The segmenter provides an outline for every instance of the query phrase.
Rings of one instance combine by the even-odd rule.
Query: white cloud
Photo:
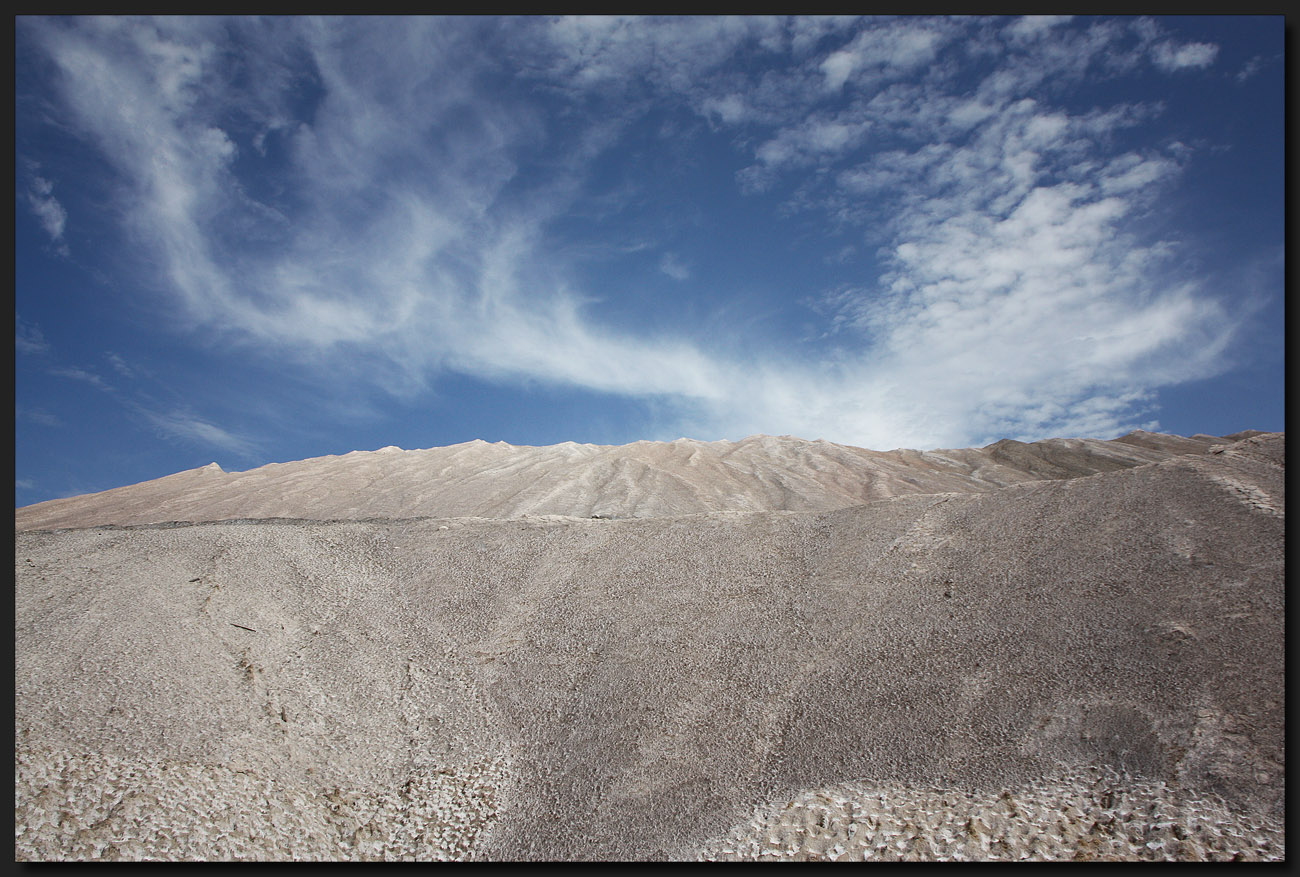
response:
[[[257,452],[256,443],[191,414],[182,411],[162,412],[144,410],[140,412],[165,436],[237,454],[248,458]]]
[[[701,103],[701,113],[711,120],[715,118],[724,125],[735,125],[741,123],[750,115],[743,96],[736,94],[727,94],[718,96],[708,96]]]
[[[233,305],[227,281],[214,259],[200,223],[201,214],[217,207],[223,200],[226,167],[233,153],[225,134],[193,118],[192,108],[199,99],[204,60],[213,54],[199,34],[163,32],[195,25],[193,20],[150,22],[114,18],[79,21],[80,27],[55,27],[46,22],[31,24],[64,74],[63,94],[78,123],[98,140],[103,152],[137,189],[130,197],[137,206],[127,214],[135,232],[165,256],[164,273],[191,313],[205,319]]]
[[[1144,157],[1136,153],[1127,153],[1114,159],[1102,169],[1099,182],[1103,192],[1107,194],[1124,194],[1141,190],[1176,173],[1179,169],[1173,161],[1157,157]]]
[[[686,281],[692,276],[689,266],[683,262],[674,253],[666,252],[661,258],[659,264],[659,270],[676,281]]]
[[[66,211],[53,195],[53,184],[38,175],[32,178],[27,197],[29,205],[51,240],[57,244],[62,244],[67,217]]]
[[[39,327],[25,322],[20,316],[16,316],[15,333],[15,345],[17,353],[27,355],[43,354],[49,351],[50,346]]]
[[[40,424],[44,426],[57,427],[63,424],[62,420],[56,415],[40,409],[35,410],[20,408],[15,412],[18,419],[24,420]]]
[[[1247,61],[1238,72],[1235,77],[1238,83],[1243,83],[1252,78],[1263,68],[1263,60],[1261,56],[1254,56]]]
[[[813,51],[822,40],[830,35],[848,30],[859,21],[859,16],[801,16],[788,20],[787,25],[790,36],[790,51],[796,58],[800,58]]]
[[[1233,321],[1211,299],[1177,277],[1160,242],[1143,240],[1126,224],[1135,207],[1178,176],[1179,164],[1132,147],[1113,155],[1107,137],[1152,116],[1154,109],[1120,104],[1081,114],[1056,106],[1039,84],[1050,75],[1063,89],[1118,50],[1123,26],[1020,20],[1005,26],[920,18],[859,26],[839,20],[577,18],[540,21],[389,20],[232,22],[117,20],[26,23],[62,72],[69,121],[90,137],[127,182],[120,203],[133,232],[162,267],[157,281],[182,316],[214,342],[245,343],[337,374],[353,368],[395,393],[414,392],[445,368],[503,381],[538,381],[663,400],[703,435],[790,432],[876,447],[958,445],[1010,435],[1101,434],[1135,422],[1159,385],[1212,373]],[[706,348],[687,331],[657,335],[601,324],[546,234],[584,193],[592,160],[611,154],[639,103],[605,98],[646,91],[721,128],[748,126],[736,144],[753,159],[738,181],[753,192],[797,171],[805,202],[883,240],[882,270],[826,298],[829,345],[810,356],[721,334]],[[254,443],[191,414],[153,412],[147,418],[165,434],[249,454]],[[494,84],[502,57],[514,58],[564,111],[561,124]],[[286,162],[279,194],[245,188],[237,165],[274,154]],[[944,52],[962,30],[992,33],[975,88],[959,52]],[[263,67],[236,88],[225,28],[235,28]],[[1186,67],[1213,61],[1211,47],[1156,44],[1155,63]],[[309,59],[310,107],[295,106],[281,57]],[[775,53],[783,62],[750,77],[732,58],[740,49]],[[680,281],[692,267],[666,252],[658,269]]]
[[[929,19],[906,19],[862,30],[848,45],[829,54],[820,64],[827,90],[837,91],[861,71],[873,80],[905,74],[934,60],[939,49],[951,36],[941,20]]]
[[[136,376],[136,370],[129,365],[119,354],[109,351],[104,356],[118,373],[127,378],[132,378]]]
[[[782,24],[775,18],[760,16],[688,16],[654,17],[581,15],[560,17],[546,24],[542,35],[555,54],[549,60],[553,74],[579,89],[607,86],[621,89],[636,85],[642,78],[679,92],[689,91],[692,82],[727,59],[743,43],[752,40],[766,41],[780,33]]]
[[[70,255],[64,235],[67,221],[67,211],[53,193],[55,184],[40,174],[41,168],[39,163],[30,159],[25,159],[20,162],[25,169],[26,183],[25,197],[28,206],[50,239],[56,252],[64,256]]]
[[[1047,34],[1054,27],[1065,24],[1072,20],[1074,16],[1066,15],[1028,15],[1019,18],[1007,27],[1005,32],[1015,40],[1028,40],[1037,39]]]
[[[862,141],[869,128],[869,123],[846,123],[833,118],[810,119],[799,126],[784,129],[775,137],[760,145],[756,151],[756,156],[768,171],[789,165],[800,165],[838,155],[851,149]]]
[[[1243,84],[1252,78],[1265,68],[1282,62],[1282,56],[1271,56],[1257,55],[1250,58],[1235,75],[1235,79],[1239,84]]]
[[[1152,59],[1156,66],[1167,71],[1177,71],[1189,69],[1202,69],[1211,65],[1216,58],[1219,50],[1218,46],[1206,43],[1190,43],[1179,45],[1166,41],[1155,45],[1152,51]]]
[[[1126,225],[1130,212],[1180,171],[1170,159],[1134,152],[1108,157],[1103,148],[1112,132],[1150,117],[1150,110],[1120,106],[1075,116],[1032,100],[1015,100],[1004,70],[992,71],[999,82],[982,100],[954,102],[940,92],[926,96],[932,112],[921,121],[918,149],[882,151],[838,174],[827,204],[862,204],[857,221],[888,229],[887,271],[877,283],[833,290],[820,302],[830,315],[827,337],[841,353],[833,369],[799,376],[817,391],[799,402],[789,393],[754,393],[755,399],[783,399],[826,438],[855,436],[868,445],[952,446],[1006,436],[1107,435],[1134,427],[1159,386],[1211,375],[1224,367],[1222,354],[1237,325],[1234,316],[1192,283],[1175,279],[1170,248],[1160,241],[1141,242]],[[877,128],[894,131],[916,116],[913,101],[875,102]]]
[[[98,374],[76,367],[56,367],[49,370],[51,374],[83,382],[107,391],[112,389]]]

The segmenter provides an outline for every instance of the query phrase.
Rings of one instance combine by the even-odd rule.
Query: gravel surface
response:
[[[322,521],[288,520],[103,527],[17,532],[15,566],[16,859],[476,859],[921,858],[1277,859],[1284,856],[1284,436],[1271,434],[1200,443],[1191,453],[1078,477],[893,497],[831,510],[724,511],[611,520],[558,515]]]
[[[1240,814],[1216,800],[1205,800],[1160,783],[1110,771],[1094,770],[1010,790],[919,789],[852,784],[807,792],[778,806],[758,808],[749,821],[723,840],[706,843],[698,858],[707,861],[751,861],[768,859],[801,861],[1284,861],[1286,831],[1280,819]]]

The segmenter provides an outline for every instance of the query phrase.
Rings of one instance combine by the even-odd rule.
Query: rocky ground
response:
[[[1015,465],[1054,465],[1052,480],[1027,480],[890,496],[829,509],[725,511],[609,519],[523,512],[510,519],[456,516],[327,521],[300,519],[23,529],[15,535],[15,822],[17,859],[486,859],[909,858],[1276,859],[1284,857],[1284,436],[1265,433],[1232,441],[1141,437],[1159,458],[1094,471],[1060,447]]]

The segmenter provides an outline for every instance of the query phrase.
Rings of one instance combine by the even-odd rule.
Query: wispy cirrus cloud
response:
[[[1150,64],[1186,76],[1215,61],[1214,45],[1173,41],[1151,21],[1077,23],[1065,19],[805,19],[705,17],[447,20],[41,19],[21,23],[61,73],[59,95],[69,119],[122,177],[116,208],[157,267],[152,286],[182,324],[222,342],[414,395],[447,369],[505,382],[542,382],[662,401],[700,435],[790,432],[872,446],[965,444],[977,437],[1109,432],[1150,419],[1147,404],[1159,386],[1215,373],[1234,323],[1219,301],[1174,267],[1173,242],[1143,234],[1134,221],[1182,173],[1183,159],[1154,142],[1117,144],[1161,109],[1139,103],[1081,108],[1064,99],[1075,85]],[[854,276],[815,297],[823,345],[819,352],[718,336],[706,348],[687,329],[645,331],[601,322],[589,306],[598,296],[552,245],[555,226],[604,198],[608,213],[630,208],[639,190],[595,183],[601,163],[622,149],[637,118],[666,107],[731,140],[741,190],[830,218],[877,252]],[[247,454],[253,443],[198,417],[174,413],[148,415],[164,433]],[[656,267],[684,286],[695,276],[684,257],[667,252]]]
[[[178,439],[198,446],[234,454],[244,458],[251,458],[260,450],[254,441],[233,433],[202,418],[185,411],[151,411],[142,409],[142,413],[153,426],[166,437]]]
[[[114,352],[110,351],[105,354],[105,358],[119,375],[126,378],[133,378],[137,376],[137,369],[131,365],[120,355]]]
[[[679,281],[685,281],[691,278],[691,271],[689,266],[673,253],[669,252],[663,255],[659,262],[659,270],[673,279]]]
[[[17,329],[16,345],[21,353],[40,354],[45,373],[95,388],[114,400],[130,416],[153,427],[164,438],[234,454],[244,459],[255,459],[262,448],[259,442],[237,431],[220,426],[186,408],[163,406],[147,392],[137,387],[124,390],[111,383],[95,370],[61,363],[38,327],[26,324],[19,315],[16,319]],[[16,405],[15,419],[48,427],[61,427],[67,425],[65,419],[43,407]],[[133,366],[118,353],[108,352],[104,357],[121,377],[134,381],[149,372],[138,365]]]
[[[58,366],[49,369],[49,374],[89,384],[102,390],[110,390],[110,387],[99,374],[82,368],[70,366]]]
[[[1256,55],[1246,61],[1234,76],[1235,81],[1239,84],[1244,84],[1269,66],[1282,62],[1283,58],[1279,56],[1270,56]]]
[[[67,217],[66,211],[53,194],[54,184],[39,175],[33,175],[29,181],[27,195],[28,205],[39,220],[41,225],[60,252],[66,255],[68,251],[64,236]]]
[[[50,346],[39,327],[25,322],[20,315],[16,315],[15,328],[15,346],[17,354],[30,355],[36,355],[48,352]]]
[[[16,409],[16,418],[45,426],[54,427],[62,426],[63,422],[58,416],[50,412],[40,409],[32,409],[19,406]]]

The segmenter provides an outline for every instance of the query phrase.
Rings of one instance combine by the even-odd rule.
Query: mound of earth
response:
[[[980,450],[880,453],[791,439],[526,449],[474,444],[417,452],[379,451],[230,474],[199,471],[63,503],[61,529],[45,529],[33,506],[16,533],[15,759],[17,859],[612,860],[727,858],[1284,859],[1284,435],[1175,438],[1139,434],[1114,441],[1000,442]],[[585,482],[573,490],[556,481],[520,499],[510,489],[546,472],[547,459]],[[425,514],[472,499],[474,482],[487,494],[474,514]],[[336,521],[300,514],[315,495]],[[147,499],[175,504],[151,513]]]
[[[282,518],[324,520],[430,517],[516,518],[526,515],[649,517],[725,511],[816,511],[848,507],[900,495],[987,491],[1027,481],[1076,477],[1129,468],[1191,453],[1204,453],[1231,440],[1207,436],[1183,437],[1136,432],[1116,440],[1052,439],[1029,444],[1005,440],[977,449],[883,452],[789,437],[752,436],[739,442],[680,440],[609,446],[568,443],[541,448],[475,441],[447,447],[406,451],[394,447],[264,466],[247,472],[225,472],[216,464],[109,491],[36,504],[16,510],[16,528],[24,530],[187,521]]]

